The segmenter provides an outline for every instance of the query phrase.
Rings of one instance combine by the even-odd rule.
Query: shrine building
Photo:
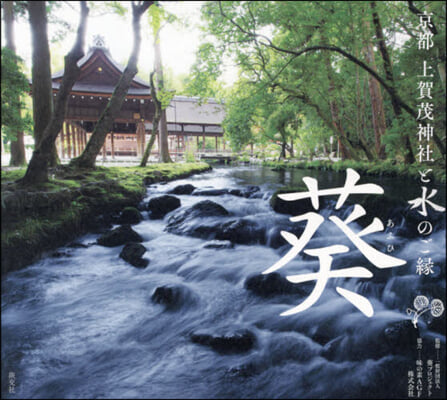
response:
[[[105,108],[125,68],[112,58],[101,37],[96,37],[95,42],[86,55],[78,62],[81,72],[71,91],[63,128],[57,138],[56,145],[61,159],[68,159],[80,155],[86,145],[101,114]],[[222,122],[225,115],[223,105],[211,99],[205,104],[200,105],[197,98],[182,96],[174,96],[166,111],[168,125],[168,141],[170,154],[177,158],[183,156],[185,151],[192,147],[191,143],[195,142],[195,148],[201,151],[217,151],[225,150],[225,142],[223,136]],[[107,136],[102,152],[102,156],[134,156],[141,157],[152,130],[152,124],[155,108],[150,93],[150,84],[137,77],[134,77],[122,106],[114,121],[112,130]],[[52,75],[52,84],[53,96],[57,95],[63,76],[63,70]],[[158,136],[151,153],[158,154],[159,150]]]

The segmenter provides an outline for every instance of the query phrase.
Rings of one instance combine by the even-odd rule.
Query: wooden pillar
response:
[[[57,138],[56,136],[55,145],[56,149],[59,159],[61,158],[60,149],[60,134],[58,134]]]
[[[181,136],[177,135],[177,153],[181,152],[180,151],[180,137]]]
[[[79,130],[80,149],[80,153],[81,155],[84,149],[84,131],[82,127],[80,127]]]
[[[84,129],[81,127],[79,127],[79,131],[80,147],[80,152],[82,155],[82,151],[83,153],[85,147],[84,144]]]
[[[78,137],[77,133],[78,133],[76,129],[76,125],[73,125],[72,129],[73,135],[73,154],[76,158],[79,154],[77,153],[79,152],[78,145]]]
[[[79,156],[81,153],[79,143],[79,130],[77,126],[75,124],[74,129],[74,138],[76,145],[76,156]]]
[[[102,148],[102,153],[103,159],[105,162],[106,158],[106,148],[107,136],[106,136],[103,147]]]
[[[76,157],[78,156],[77,139],[77,132],[76,125],[73,125],[72,128],[72,134],[73,152],[73,156]]]
[[[197,135],[196,137],[197,151],[199,151],[199,136]]]
[[[141,148],[140,141],[141,143],[140,138],[139,130],[138,127],[135,134],[136,138],[136,155],[139,156],[140,156],[140,150]]]
[[[111,156],[113,160],[115,156],[114,139],[114,132],[111,132]]]
[[[86,132],[83,128],[82,131],[82,140],[83,152],[86,146]]]
[[[71,138],[71,144],[72,158],[76,157],[77,154],[75,153],[77,152],[76,145],[76,136],[75,125],[71,124],[70,126]]]
[[[144,124],[141,120],[137,123],[136,130],[136,146],[137,156],[142,156],[144,152],[144,147],[143,149],[144,144],[145,128]]]
[[[77,131],[78,147],[78,154],[79,156],[82,152],[82,135],[81,128],[79,127],[77,127]]]
[[[202,151],[206,152],[205,151],[205,134],[203,133],[202,139],[203,137],[202,147]]]
[[[71,145],[71,131],[70,124],[68,121],[66,124],[67,146],[67,157],[68,159],[72,158]]]
[[[76,157],[76,152],[75,135],[75,126],[70,124],[70,134],[71,148],[72,158]]]
[[[217,154],[218,150],[218,138],[219,137],[215,136],[215,151]]]
[[[62,159],[65,158],[65,142],[64,125],[61,127],[60,136],[60,147],[61,157]]]

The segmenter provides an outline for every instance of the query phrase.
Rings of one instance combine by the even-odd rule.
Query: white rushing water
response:
[[[277,261],[291,247],[286,245],[278,249],[261,244],[237,245],[226,249],[203,248],[210,240],[172,234],[165,231],[168,215],[162,220],[150,220],[143,210],[144,220],[133,227],[143,238],[149,265],[144,269],[134,268],[118,256],[123,246],[109,248],[95,244],[98,234],[87,234],[76,241],[89,247],[61,247],[57,256],[49,256],[22,270],[11,273],[2,281],[2,396],[8,398],[361,398],[378,398],[407,397],[408,370],[415,367],[416,336],[419,332],[430,352],[437,338],[441,344],[441,356],[445,361],[445,332],[436,325],[437,321],[421,317],[417,332],[411,324],[405,309],[412,307],[415,295],[442,296],[445,289],[445,229],[432,235],[430,254],[437,269],[435,278],[415,274],[414,265],[422,246],[420,240],[395,239],[396,251],[393,255],[407,260],[407,265],[384,274],[368,264],[375,277],[370,280],[332,278],[318,302],[305,312],[283,318],[280,313],[300,303],[304,299],[293,294],[262,298],[247,290],[243,284],[248,277],[262,272]],[[179,184],[190,183],[199,188],[240,188],[250,184],[259,184],[262,194],[256,198],[178,195],[184,209],[206,198],[222,205],[235,217],[250,217],[269,230],[288,218],[271,210],[268,200],[275,187],[302,179],[257,168],[217,168],[211,172],[180,181],[148,188],[147,199],[167,192]],[[191,335],[197,332],[226,333],[248,328],[257,337],[253,349],[239,353],[223,354],[192,341]],[[344,266],[362,265],[362,256],[334,225],[324,224],[311,244],[322,246],[338,243],[349,246],[351,250],[343,259]],[[185,296],[178,308],[168,309],[150,299],[156,287],[178,284]],[[366,296],[373,304],[375,315],[368,318],[334,290],[337,285]],[[285,275],[318,271],[318,262],[300,255],[278,272]],[[386,232],[364,238],[382,252],[386,247]],[[327,175],[320,186],[327,187],[344,180],[344,176]],[[8,393],[10,372],[14,374],[15,393]],[[434,397],[445,395],[445,385],[441,391],[434,391]]]

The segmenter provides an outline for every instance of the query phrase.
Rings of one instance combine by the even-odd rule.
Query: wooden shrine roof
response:
[[[102,38],[97,36],[95,43],[78,63],[81,70],[80,76],[72,88],[67,111],[66,118],[70,120],[87,121],[94,121],[98,120],[124,71],[125,67],[115,61],[106,47]],[[203,133],[213,135],[223,135],[222,123],[225,117],[224,105],[211,98],[204,104],[199,104],[199,98],[182,96],[174,96],[166,111],[169,134],[196,134]],[[122,122],[134,122],[138,120],[145,120],[146,129],[151,129],[154,107],[150,93],[150,84],[135,76],[131,84],[124,102],[119,113],[115,119]],[[52,75],[52,84],[53,92],[58,92],[65,71],[61,70]]]
[[[112,94],[121,76],[124,71],[125,67],[113,60],[108,49],[102,46],[95,46],[90,48],[88,52],[82,59],[78,61],[78,65],[81,69],[81,73],[79,79],[74,85],[71,92],[87,95],[104,94]],[[128,96],[150,97],[150,84],[135,76],[128,91]],[[59,90],[64,71],[62,70],[52,75],[52,86],[54,91]]]

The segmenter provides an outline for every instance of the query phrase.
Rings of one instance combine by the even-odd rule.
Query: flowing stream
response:
[[[143,211],[144,221],[131,227],[142,236],[149,264],[145,269],[133,267],[118,256],[123,246],[108,248],[95,243],[100,234],[88,234],[76,240],[87,247],[67,246],[26,268],[9,274],[2,282],[2,394],[5,398],[379,398],[407,397],[408,371],[416,368],[418,334],[423,340],[423,361],[441,359],[441,375],[445,374],[445,330],[438,323],[446,317],[434,318],[428,312],[421,316],[416,330],[405,310],[412,307],[416,295],[445,299],[445,227],[433,232],[429,244],[395,235],[393,256],[407,260],[406,265],[383,272],[364,262],[364,257],[333,223],[325,222],[310,242],[309,248],[342,243],[351,249],[342,258],[344,266],[365,265],[375,274],[373,279],[332,278],[318,301],[306,311],[290,316],[279,316],[305,299],[292,293],[262,297],[243,286],[247,278],[261,273],[276,262],[290,249],[290,245],[272,246],[272,235],[277,235],[276,227],[287,222],[289,216],[276,213],[270,208],[269,199],[275,189],[284,185],[299,184],[303,176],[318,176],[320,189],[343,186],[346,174],[296,170],[276,173],[265,167],[221,168],[183,180],[149,187],[145,201],[168,192],[179,184],[190,183],[199,188],[242,188],[257,184],[261,189],[251,198],[230,195],[212,196],[178,195],[183,210],[202,200],[210,200],[224,206],[233,218],[248,218],[265,227],[265,243],[236,244],[231,248],[206,247],[211,239],[172,234],[165,230],[169,217],[180,210],[175,210],[160,220],[153,220]],[[249,330],[256,338],[254,346],[245,351],[224,353],[190,339],[196,333],[227,334],[241,329]],[[360,183],[376,182],[389,192],[408,200],[420,196],[420,184],[362,177]],[[319,271],[318,259],[301,254],[277,272],[284,276]],[[368,297],[374,308],[374,317],[368,318],[335,291],[336,285]],[[181,288],[182,300],[178,307],[169,308],[152,300],[155,289],[166,285]],[[418,275],[415,268],[420,252],[429,248],[434,273]],[[387,231],[367,235],[364,240],[383,252],[388,247]],[[445,396],[445,380],[441,378],[442,390],[433,390],[433,398]],[[14,377],[14,394],[9,392],[11,372]],[[209,217],[211,223],[230,217]],[[327,220],[331,209],[320,210]],[[441,203],[445,193],[431,200]],[[372,219],[375,210],[367,210]],[[440,350],[435,350],[435,343],[440,343]],[[424,377],[424,392],[428,382]]]

